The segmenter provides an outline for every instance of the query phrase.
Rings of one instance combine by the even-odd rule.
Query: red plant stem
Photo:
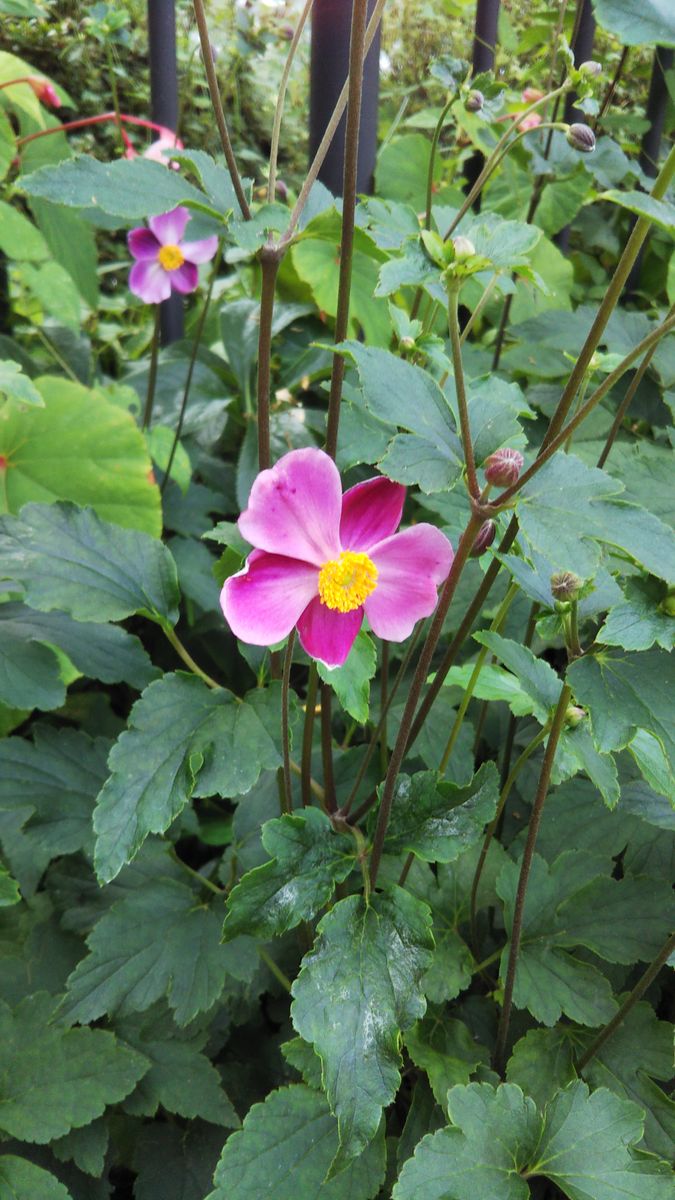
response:
[[[115,112],[111,111],[84,118],[80,118],[38,131],[17,139],[17,149],[36,139],[56,133],[61,133],[98,124],[109,122],[118,123],[118,116]],[[155,130],[161,133],[165,133],[165,127],[147,119],[132,116],[128,114],[119,113],[119,121]]]

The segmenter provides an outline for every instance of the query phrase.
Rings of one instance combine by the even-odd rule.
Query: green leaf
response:
[[[18,885],[3,865],[0,862],[0,908],[12,906],[20,901],[21,897]]]
[[[0,1160],[0,1188],[8,1200],[46,1200],[72,1200],[70,1193],[51,1173],[16,1155],[1,1155]]]
[[[280,1048],[285,1059],[302,1077],[307,1086],[316,1090],[321,1091],[321,1063],[312,1046],[298,1036],[284,1043]]]
[[[506,701],[514,715],[520,716],[532,713],[535,703],[530,695],[521,685],[516,675],[496,664],[487,662],[482,667],[472,692],[476,699]],[[473,673],[475,662],[452,666],[444,679],[443,687],[455,687],[465,690]]]
[[[264,769],[272,770],[281,764],[277,733],[273,738],[268,728],[276,730],[280,703],[280,684],[276,684],[262,694],[250,693],[250,702],[243,702],[225,689],[210,689],[196,676],[180,672],[166,675],[149,686],[130,711],[129,726],[114,745],[109,756],[110,777],[100,793],[94,817],[94,827],[97,837],[95,860],[98,878],[107,883],[135,856],[148,834],[164,832],[193,795],[198,797],[211,795],[234,796],[249,792]]]
[[[297,274],[309,288],[317,307],[330,317],[335,317],[337,306],[337,287],[339,275],[339,257],[340,219],[334,209],[313,219],[291,249],[292,264]],[[358,328],[362,328],[369,344],[386,345],[391,335],[390,320],[386,301],[376,295],[379,267],[385,256],[365,232],[356,229],[352,262],[352,277],[350,297],[349,327],[351,335],[356,335]]]
[[[179,1132],[167,1123],[154,1122],[143,1126],[139,1133],[134,1147],[133,1164],[136,1174],[134,1185],[134,1200],[202,1200],[210,1186],[222,1144],[222,1133],[219,1129],[195,1121]]]
[[[19,363],[12,360],[0,360],[0,396],[18,403],[39,407],[44,407],[44,399],[30,378],[24,374]]]
[[[675,232],[675,206],[667,201],[656,199],[646,193],[635,190],[631,191],[622,191],[614,189],[599,193],[598,199],[611,201],[625,209],[656,224],[670,233]]]
[[[624,45],[639,45],[647,43],[653,43],[666,46],[675,45],[675,15],[668,0],[598,0],[594,0],[595,14],[599,23],[606,29],[617,36]]]
[[[480,218],[469,224],[460,226],[462,234],[468,236],[474,245],[477,256],[488,258],[494,268],[506,271],[517,271],[518,267],[529,263],[531,255],[541,238],[541,231],[536,226],[521,221],[504,219],[495,213],[491,213],[489,219]],[[497,378],[491,382],[498,385],[504,382]]]
[[[364,346],[357,342],[347,341],[339,349],[354,361],[366,406],[374,415],[390,425],[395,425],[439,444],[447,451],[447,457],[459,461],[460,449],[451,412],[446,399],[438,384],[427,372],[384,349]]]
[[[34,200],[31,206],[39,228],[46,242],[51,255],[69,275],[84,300],[91,309],[96,309],[99,302],[99,295],[97,271],[97,253],[94,231],[83,222],[80,215],[65,206],[52,204],[46,201]]]
[[[253,1106],[244,1121],[242,1130],[228,1137],[214,1177],[215,1189],[206,1200],[258,1200],[265,1194],[273,1195],[277,1200],[350,1200],[369,1200],[377,1195],[384,1178],[385,1160],[384,1138],[380,1132],[359,1158],[337,1178],[324,1182],[338,1148],[337,1124],[322,1094],[302,1085],[292,1085],[270,1093],[264,1102]]]
[[[545,722],[558,701],[562,685],[561,681],[550,666],[542,659],[538,659],[529,648],[495,633],[487,631],[474,634],[475,640],[488,647],[516,676],[521,687],[530,698],[532,703],[532,710],[541,724]]]
[[[426,201],[426,184],[431,153],[431,144],[429,139],[420,133],[399,136],[383,146],[378,157],[376,173],[376,191],[378,196],[410,204],[416,212],[424,209]],[[437,155],[434,166],[434,179],[438,180],[441,170],[440,160]]]
[[[567,1026],[556,1026],[552,1029],[533,1028],[516,1042],[506,1068],[507,1081],[517,1085],[528,1095],[532,1097],[540,1110],[561,1090],[577,1078],[574,1063],[574,1045]]]
[[[144,1010],[167,993],[178,1024],[185,1025],[199,1012],[208,1010],[220,995],[232,958],[231,949],[220,944],[221,923],[215,912],[196,903],[194,891],[170,878],[154,878],[115,903],[100,919],[87,939],[89,953],[70,976],[62,1014],[70,1023],[92,1021],[107,1013],[121,1017]]]
[[[9,1136],[42,1143],[61,1136],[71,1129],[85,1125],[102,1114],[107,1104],[114,1103],[128,1095],[148,1067],[146,1059],[102,1030],[68,1029],[50,1023],[55,1000],[45,993],[38,993],[23,1000],[14,1012],[0,1001],[0,1051],[1,1073],[5,1081],[0,1116],[0,1126]]]
[[[355,845],[353,839],[335,833],[329,819],[319,809],[307,808],[296,814],[286,815],[265,823],[262,833],[263,845],[273,860],[246,873],[228,897],[228,909],[223,932],[225,941],[244,933],[267,940],[294,927],[304,920],[311,920],[329,900],[337,883],[345,880],[355,864]]]
[[[629,650],[645,650],[656,644],[668,651],[675,646],[675,622],[662,606],[667,590],[657,579],[633,577],[627,580],[624,601],[612,607],[598,634],[598,640],[609,645],[619,646]]]
[[[362,630],[357,636],[346,661],[342,667],[330,669],[321,663],[317,664],[320,678],[332,686],[342,706],[348,714],[361,724],[366,724],[369,714],[370,682],[376,673],[377,657],[375,646],[371,638]]]
[[[420,772],[412,776],[400,775],[397,782],[392,811],[385,841],[385,851],[392,854],[410,852],[429,862],[451,862],[482,838],[485,825],[493,818],[499,797],[499,779],[495,763],[484,763],[468,786],[462,787],[439,779],[435,771]]]
[[[391,1102],[397,1090],[400,1074],[399,1034],[424,1014],[425,1004],[420,985],[421,976],[430,963],[433,942],[430,931],[431,918],[428,908],[402,889],[396,887],[389,892],[376,894],[369,905],[358,895],[339,901],[319,924],[317,940],[293,986],[292,1020],[298,1033],[313,1045],[322,1062],[324,1087],[332,1110],[338,1118],[340,1146],[331,1170],[335,1174],[362,1152],[377,1132],[382,1108]]]
[[[139,613],[174,624],[177,619],[179,598],[175,565],[168,550],[157,540],[144,533],[109,524],[91,510],[64,503],[26,505],[19,517],[7,516],[0,519],[0,549],[4,577],[25,585],[27,604],[41,611],[62,609],[79,621],[114,621]]]
[[[51,260],[40,264],[22,263],[18,269],[21,281],[28,289],[43,311],[58,320],[59,324],[77,335],[82,321],[82,313],[79,293],[68,272],[60,264]]]
[[[4,202],[0,202],[0,248],[7,257],[16,261],[41,261],[49,257],[49,250],[42,235],[29,218],[16,208]]]
[[[633,739],[635,729],[643,729],[657,738],[672,763],[675,756],[675,732],[672,725],[672,700],[675,684],[675,667],[672,656],[660,650],[653,649],[640,653],[622,653],[601,652],[596,656],[583,658],[572,664],[568,671],[568,679],[579,702],[588,707],[593,733],[598,749],[604,752],[623,748]]]
[[[415,1024],[405,1037],[406,1047],[415,1065],[426,1071],[437,1103],[444,1109],[449,1088],[459,1084],[466,1084],[479,1064],[487,1062],[488,1053],[475,1042],[469,1029],[462,1021],[450,1018],[439,1012],[438,1016],[430,1015]]]
[[[108,1122],[102,1117],[83,1127],[72,1130],[67,1134],[51,1143],[50,1149],[61,1162],[73,1162],[82,1171],[96,1178],[102,1175],[109,1142],[109,1133]]]
[[[675,902],[670,889],[657,879],[627,877],[621,880],[600,876],[574,893],[558,907],[556,915],[560,928],[557,940],[559,945],[583,945],[605,960],[628,964],[638,961],[648,962],[657,955],[675,921]]]
[[[190,1120],[198,1118],[229,1128],[237,1128],[241,1122],[222,1087],[219,1072],[197,1047],[174,1037],[171,1041],[129,1036],[127,1032],[126,1040],[150,1062],[150,1068],[139,1082],[135,1090],[124,1102],[125,1111],[137,1116],[154,1116],[160,1104],[165,1110]]]
[[[6,413],[0,431],[0,453],[8,459],[5,481],[6,510],[17,513],[28,501],[69,500],[82,506],[90,505],[104,520],[159,536],[161,532],[161,503],[158,489],[151,477],[151,460],[142,434],[129,411],[109,401],[98,391],[89,389],[69,380],[45,376],[35,384],[44,401],[44,407],[21,408],[15,405]]]

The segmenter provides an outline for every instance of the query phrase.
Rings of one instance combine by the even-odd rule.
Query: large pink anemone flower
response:
[[[187,208],[180,206],[170,212],[149,218],[149,228],[140,227],[130,230],[127,240],[130,252],[136,260],[130,271],[129,284],[130,290],[148,304],[156,304],[169,298],[172,289],[184,294],[194,291],[198,285],[197,264],[209,261],[214,257],[218,244],[217,235],[194,241],[184,241],[183,236],[190,213]]]
[[[373,633],[386,640],[401,641],[409,637],[417,621],[432,614],[437,602],[437,589],[448,574],[454,556],[451,544],[438,528],[424,522],[398,533],[406,489],[382,476],[357,484],[342,495],[340,476],[333,459],[317,448],[293,450],[255,479],[247,507],[237,522],[241,533],[254,547],[242,571],[226,580],[221,595],[221,607],[233,633],[245,643],[268,646],[284,640],[295,626],[302,646],[308,654],[331,668],[343,665],[366,615]]]

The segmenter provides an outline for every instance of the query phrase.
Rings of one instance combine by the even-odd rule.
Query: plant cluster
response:
[[[298,188],[277,189],[286,89],[311,3],[303,5],[292,30],[263,171],[248,179],[222,101],[203,0],[194,0],[200,79],[213,107],[202,140],[198,120],[174,137],[115,95],[93,121],[111,129],[110,154],[73,153],[64,88],[15,52],[0,51],[0,931],[0,1200],[496,1200],[665,1200],[672,1195],[673,1110],[668,965],[673,955],[675,541],[671,461],[675,386],[674,147],[646,174],[612,116],[617,84],[599,62],[574,63],[564,5],[549,22],[550,54],[534,83],[515,70],[472,77],[468,63],[443,52],[431,65],[412,123],[394,122],[379,153],[374,196],[355,195],[363,62],[387,3],[354,0],[349,75],[322,148]],[[675,18],[659,0],[596,0],[596,15],[620,65],[634,45],[675,44]],[[346,110],[344,190],[339,202],[317,181],[323,153]],[[107,44],[139,32],[101,4],[88,35]],[[185,303],[186,337],[161,345],[162,303]],[[137,123],[157,134],[149,155],[128,150]]]

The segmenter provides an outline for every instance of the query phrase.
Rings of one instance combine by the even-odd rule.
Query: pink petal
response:
[[[147,303],[152,304],[158,303],[169,298],[171,291],[171,287],[168,274],[157,261],[142,260],[137,262],[132,266],[129,277],[129,286],[131,291]]]
[[[206,238],[181,243],[180,249],[186,261],[193,263],[202,263],[210,261],[215,255],[218,245],[218,235],[213,235]]]
[[[342,497],[339,473],[332,459],[320,449],[304,448],[287,453],[270,469],[262,471],[253,482],[247,509],[241,514],[238,524],[243,537],[257,548],[320,566],[340,555],[339,527]]]
[[[168,213],[150,217],[148,223],[151,230],[162,245],[175,245],[179,243],[182,237],[190,215],[188,209],[183,206],[179,206]]]
[[[220,598],[223,614],[236,637],[249,644],[266,646],[281,641],[288,635],[311,600],[317,593],[317,569],[305,563],[277,555],[254,551],[249,557],[243,570],[225,581]]]
[[[422,523],[396,534],[371,547],[368,553],[378,570],[377,586],[365,602],[365,610],[373,632],[384,639],[394,641],[404,641],[411,633],[416,622],[432,613],[437,603],[437,586],[444,581],[450,569],[454,555],[450,542],[440,530],[430,524]]]
[[[160,248],[160,244],[155,236],[150,230],[143,227],[139,227],[128,232],[127,241],[129,249],[134,258],[142,260],[152,259],[156,259]]]
[[[340,526],[340,539],[344,549],[358,552],[367,550],[371,546],[394,533],[400,523],[406,492],[405,487],[391,481],[382,475],[358,484],[345,492],[342,502],[342,514]]]
[[[330,668],[343,666],[363,622],[363,606],[346,613],[328,608],[317,595],[305,609],[297,623],[298,636],[303,648],[312,658],[317,659]]]
[[[189,262],[185,262],[179,267],[173,270],[168,273],[171,288],[183,294],[187,294],[195,291],[198,286],[199,280],[198,270],[196,266]]]

